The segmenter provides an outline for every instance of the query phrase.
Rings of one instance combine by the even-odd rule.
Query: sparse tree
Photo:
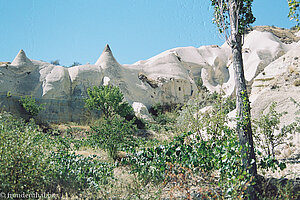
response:
[[[54,65],[58,65],[56,66],[60,65],[58,58],[57,60],[56,60],[49,62]]]
[[[70,67],[82,65],[78,62],[73,62],[72,66],[71,64]]]
[[[246,88],[246,83],[244,73],[242,53],[243,37],[245,30],[256,20],[252,13],[252,4],[253,0],[211,0],[214,8],[214,23],[216,23],[219,29],[219,31],[225,35],[226,41],[231,48],[232,52],[233,65],[236,90],[236,94],[237,130],[239,137],[239,141],[242,147],[243,161],[244,166],[252,177],[257,176],[257,170],[256,161],[253,142],[253,138],[251,124],[250,104]],[[255,192],[252,186],[248,188],[249,199],[256,199]]]

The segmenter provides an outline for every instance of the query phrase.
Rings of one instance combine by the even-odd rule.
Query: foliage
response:
[[[118,115],[114,115],[109,119],[104,119],[99,122],[100,123],[91,127],[92,131],[92,133],[90,137],[91,142],[93,146],[100,147],[108,151],[110,157],[114,159],[115,161],[118,157],[117,156],[118,151],[122,150],[122,148],[127,148],[131,146],[135,147],[135,140],[133,136],[137,128],[133,125],[133,121],[128,121]]]
[[[291,124],[283,127],[280,131],[280,129],[279,124],[280,126],[280,119],[285,113],[279,113],[275,110],[276,104],[274,101],[269,108],[269,112],[265,114],[261,113],[261,115],[258,120],[253,120],[254,125],[254,129],[256,133],[254,135],[257,147],[262,149],[264,151],[264,155],[266,156],[275,158],[275,148],[280,145],[282,144],[286,144],[285,140],[287,139],[287,134],[292,132],[295,128],[294,123]],[[276,133],[276,131],[278,132],[280,133]]]
[[[203,156],[202,159],[198,159],[200,153],[208,154],[209,148],[207,142],[204,141],[196,145],[203,147],[198,149],[194,146],[197,140],[191,140],[190,143],[185,143],[186,138],[192,134],[188,133],[177,136],[169,143],[165,145],[161,145],[157,147],[153,147],[145,148],[139,151],[133,149],[128,159],[124,160],[123,162],[128,164],[132,167],[132,172],[137,173],[139,177],[146,181],[146,182],[152,180],[156,182],[162,182],[165,178],[165,171],[167,168],[167,163],[178,163],[185,167],[195,169],[200,165],[204,168],[208,170],[212,169],[211,163],[211,159],[209,155],[207,157]]]
[[[291,20],[295,20],[297,24],[298,25],[296,25],[299,30],[300,21],[299,23],[299,15],[300,9],[299,11],[300,7],[299,8],[300,1],[298,0],[288,0],[289,12],[288,16],[290,19]]]
[[[49,153],[50,145],[47,139],[42,133],[38,132],[37,127],[32,121],[26,124],[21,120],[16,119],[7,113],[0,113],[0,184],[0,190],[5,193],[9,192],[13,193],[32,192],[45,192],[49,179],[47,172],[49,170],[50,166],[47,159],[47,154]]]
[[[212,1],[212,5],[214,8],[214,18],[213,22],[218,26],[220,34],[221,33],[226,33],[226,30],[229,28],[230,24],[230,17],[229,4],[233,2],[232,1],[224,0],[210,0]],[[253,0],[244,0],[240,1],[236,1],[237,3],[237,12],[239,20],[238,21],[238,31],[240,34],[244,34],[245,30],[256,20],[252,12],[252,4]]]
[[[275,157],[271,156],[262,156],[261,152],[257,151],[257,154],[261,157],[258,157],[259,161],[258,162],[258,167],[259,167],[264,170],[269,170],[269,169],[273,171],[274,173],[279,168],[280,170],[284,170],[286,168],[286,164],[283,162],[279,162]]]
[[[94,87],[93,89],[89,88],[87,91],[89,98],[88,97],[85,101],[86,105],[89,109],[94,109],[102,111],[106,119],[110,119],[111,118],[115,115],[117,114],[121,116],[121,117],[125,117],[134,113],[133,108],[127,103],[129,102],[124,101],[124,97],[122,93],[119,88],[115,86],[108,85],[106,86]]]
[[[132,173],[137,173],[140,178],[146,182],[153,181],[158,183],[164,181],[168,178],[170,170],[170,165],[167,163],[171,163],[175,165],[179,165],[183,168],[193,170],[193,175],[203,171],[212,173],[214,170],[218,170],[221,176],[219,182],[220,187],[225,191],[226,195],[233,196],[242,194],[249,184],[250,177],[249,176],[242,166],[242,158],[240,152],[240,147],[236,136],[231,135],[235,133],[228,129],[227,137],[216,141],[211,140],[207,141],[201,140],[200,137],[194,138],[191,133],[188,133],[175,137],[173,141],[166,145],[161,145],[157,147],[146,148],[132,154],[127,159],[123,160],[123,163],[131,165]]]
[[[28,96],[24,96],[26,97],[21,97],[21,99],[19,101],[23,108],[33,117],[37,116],[39,112],[45,109],[44,106],[46,104],[42,104],[38,105],[35,99],[31,96],[30,97]]]
[[[170,175],[170,165],[167,163],[172,163],[172,165],[179,166],[183,169],[191,169],[194,175],[202,172],[211,173],[216,170],[220,173],[219,183],[219,187],[223,189],[223,193],[224,197],[243,196],[245,191],[248,187],[252,179],[248,173],[243,167],[241,149],[236,132],[227,126],[228,120],[226,116],[227,110],[225,109],[226,101],[220,97],[217,103],[211,107],[213,109],[207,113],[199,113],[199,118],[202,120],[198,122],[199,132],[186,132],[177,136],[169,143],[155,147],[144,148],[139,151],[133,150],[127,159],[122,161],[130,165],[132,172],[137,174],[142,179],[147,182],[151,181],[158,182],[165,181]],[[192,115],[192,113],[185,115],[185,117]],[[183,118],[182,121],[188,121],[188,119]],[[203,137],[202,133],[207,136]]]
[[[159,114],[158,115],[153,117],[156,122],[161,125],[166,125],[171,124],[171,125],[176,123],[176,120],[177,116],[176,112],[168,112]]]
[[[167,131],[173,131],[175,130],[175,126],[178,115],[178,111],[180,107],[180,104],[169,104],[163,105],[160,103],[156,103],[154,104],[153,104],[149,111],[151,113],[154,120],[154,122],[150,122],[148,123],[148,127],[156,132]]]
[[[79,195],[87,190],[90,192],[94,192],[100,189],[102,184],[107,184],[109,180],[113,177],[113,166],[109,165],[110,164],[100,162],[98,157],[94,155],[87,157],[83,157],[82,155],[78,155],[65,149],[62,149],[57,152],[52,152],[50,158],[50,165],[56,166],[51,173],[53,173],[52,180],[56,187],[62,187],[61,192],[62,194],[66,193]]]
[[[205,135],[215,136],[220,135],[222,131],[221,131],[225,124],[226,120],[228,120],[226,115],[235,108],[235,101],[229,97],[223,99],[220,94],[214,93],[209,93],[206,95],[201,95],[189,101],[183,106],[179,116],[177,120],[177,125],[182,132],[187,132],[192,131],[190,132],[197,133],[201,138],[203,132],[208,133]],[[202,110],[206,105],[206,111]]]
[[[97,191],[101,184],[106,184],[108,179],[112,178],[112,172],[113,166],[99,162],[97,157],[83,157],[79,155],[75,155],[72,150],[70,140],[60,137],[55,137],[43,133],[39,131],[39,127],[32,120],[27,124],[21,119],[17,119],[6,113],[0,113],[0,191],[6,193],[30,193],[34,192],[41,193],[48,192],[56,193],[60,191],[63,195],[76,192],[77,196],[85,190]]]
[[[203,85],[203,81],[201,77],[200,77],[196,79],[195,82],[196,85],[199,91],[208,92],[208,88],[207,90],[206,86]]]

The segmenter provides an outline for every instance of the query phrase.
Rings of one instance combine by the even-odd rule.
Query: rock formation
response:
[[[198,90],[194,80],[202,79],[204,85],[211,91],[225,91],[227,96],[233,94],[234,90],[233,69],[230,49],[226,43],[221,46],[213,45],[209,46],[176,48],[164,52],[147,60],[139,61],[130,65],[121,65],[115,59],[109,46],[106,46],[96,63],[77,66],[67,68],[40,61],[29,59],[22,49],[11,63],[0,63],[0,108],[15,113],[20,113],[20,107],[18,100],[21,96],[30,95],[36,98],[38,102],[47,104],[45,111],[41,112],[39,117],[48,121],[60,122],[85,120],[94,115],[84,108],[83,99],[87,97],[86,91],[88,87],[110,84],[120,87],[126,100],[132,105],[137,112],[142,110],[141,116],[147,115],[145,108],[149,109],[154,103],[169,104],[183,103],[197,94]],[[269,31],[255,29],[245,36],[243,50],[245,69],[245,75],[249,85],[253,84],[252,104],[262,106],[263,104],[256,103],[257,99],[261,99],[271,84],[267,81],[259,81],[275,71],[281,74],[281,65],[283,71],[298,69],[296,55],[299,50],[296,34],[292,42],[285,42]],[[289,80],[293,78],[286,74],[281,77],[287,76]],[[257,86],[269,84],[266,88]],[[296,83],[293,88],[299,89]],[[287,84],[287,82],[282,83],[277,79],[280,84]],[[277,91],[269,88],[270,92]],[[13,95],[8,97],[7,92]],[[295,77],[293,81],[299,81]],[[287,88],[279,86],[280,89]]]

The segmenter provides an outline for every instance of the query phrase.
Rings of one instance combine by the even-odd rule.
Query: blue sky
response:
[[[222,38],[218,33],[216,27],[211,21],[213,10],[210,5],[210,0],[0,0],[0,61],[12,61],[20,49],[24,49],[27,55],[31,59],[48,61],[59,59],[62,65],[70,65],[75,61],[83,64],[88,63],[95,63],[107,43],[109,44],[117,60],[122,64],[130,64],[140,60],[145,60],[166,50],[177,47],[191,46],[198,47],[202,45],[220,44],[224,42]],[[257,20],[253,25],[273,25],[285,28],[290,28],[296,24],[287,18],[288,12],[287,0],[254,0],[253,11]]]

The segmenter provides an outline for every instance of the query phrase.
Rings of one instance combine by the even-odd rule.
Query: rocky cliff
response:
[[[164,52],[147,60],[139,61],[130,65],[119,64],[113,55],[108,44],[95,64],[80,65],[68,68],[27,58],[25,53],[22,49],[11,63],[0,63],[0,103],[1,109],[20,114],[24,113],[20,107],[18,100],[21,96],[31,95],[37,99],[39,103],[46,103],[46,110],[41,112],[39,118],[54,122],[77,121],[86,119],[94,115],[84,108],[83,100],[86,96],[87,88],[104,84],[110,84],[119,86],[128,102],[134,106],[136,111],[143,107],[143,117],[147,113],[146,109],[155,103],[168,104],[183,103],[198,93],[195,80],[202,79],[204,85],[211,91],[225,90],[226,95],[231,95],[234,91],[233,67],[230,49],[226,43],[221,46],[213,45],[209,46],[176,48]],[[299,89],[298,85],[291,82],[297,81],[297,74],[299,66],[298,57],[300,50],[297,33],[293,32],[287,35],[292,39],[287,42],[271,31],[261,28],[257,28],[245,35],[243,51],[246,81],[253,86],[251,98],[255,114],[265,109],[262,99],[269,95],[278,100],[274,92],[279,95],[285,90],[299,101],[297,94]],[[277,85],[276,89],[272,89],[275,79]],[[288,75],[288,70],[293,70],[293,75]],[[7,95],[8,91],[12,95]]]

